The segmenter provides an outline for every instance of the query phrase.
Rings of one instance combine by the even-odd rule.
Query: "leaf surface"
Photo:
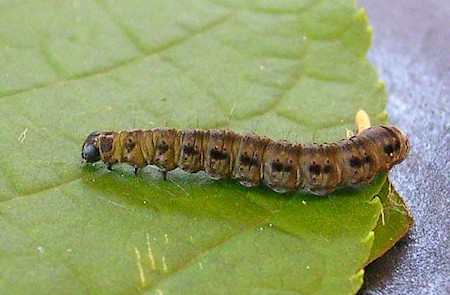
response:
[[[190,175],[179,170],[169,173],[169,181],[164,181],[154,168],[148,168],[136,178],[125,164],[109,174],[102,164],[87,166],[80,163],[80,147],[87,134],[95,130],[146,128],[167,126],[179,128],[225,128],[299,142],[336,140],[345,136],[346,129],[353,129],[353,115],[361,107],[371,115],[374,125],[387,122],[382,116],[386,101],[385,89],[365,57],[371,39],[364,12],[356,10],[353,1],[213,1],[61,1],[5,1],[0,6],[0,208],[0,293],[26,294],[31,290],[38,294],[121,293],[183,294],[240,293],[276,294],[301,293],[355,293],[362,283],[362,269],[372,252],[373,234],[382,206],[377,196],[386,182],[386,175],[381,175],[371,185],[359,190],[342,190],[323,198],[302,194],[279,195],[265,188],[247,189],[232,181],[212,181],[202,173]],[[393,228],[377,242],[385,248],[398,230]]]
[[[369,259],[366,264],[368,264],[383,255],[387,251],[409,231],[413,225],[413,218],[404,201],[395,190],[388,180],[378,195],[383,205],[383,209],[380,218],[374,231],[375,235],[375,238]]]

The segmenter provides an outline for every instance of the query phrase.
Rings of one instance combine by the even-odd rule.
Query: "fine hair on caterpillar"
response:
[[[178,168],[191,173],[204,171],[211,177],[215,179],[231,178],[237,180],[246,187],[252,187],[262,184],[280,193],[304,190],[317,195],[325,195],[340,187],[349,186],[358,186],[370,182],[377,174],[389,171],[392,167],[405,159],[409,151],[408,139],[401,130],[393,126],[369,127],[354,136],[331,143],[315,144],[297,144],[282,140],[276,141],[250,133],[240,134],[229,130],[217,129],[205,130],[195,129],[182,131],[170,128],[159,128],[143,130],[92,132],[87,138],[82,147],[82,158],[90,164],[101,160],[110,168],[117,163],[127,163],[133,166],[136,174],[140,168],[153,164],[166,172]]]

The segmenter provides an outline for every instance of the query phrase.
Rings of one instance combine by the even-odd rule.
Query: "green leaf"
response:
[[[381,256],[397,242],[409,231],[413,224],[413,218],[402,198],[398,194],[390,183],[391,182],[387,181],[378,195],[383,205],[383,211],[375,229],[374,228],[375,238],[369,259],[368,259],[367,264],[368,264]]]
[[[170,127],[226,128],[300,142],[335,140],[344,137],[347,129],[353,129],[353,115],[361,107],[371,115],[374,125],[387,122],[382,116],[386,101],[384,86],[364,57],[371,41],[365,13],[357,10],[353,1],[239,1],[235,0],[183,1],[22,1],[8,0],[0,5],[0,263],[0,293],[19,294],[104,293],[204,294],[219,293],[287,294],[291,292],[333,294],[355,293],[362,284],[362,267],[392,245],[390,239],[403,233],[405,228],[385,227],[373,250],[374,230],[382,209],[379,197],[387,176],[381,175],[370,185],[359,190],[345,189],[324,198],[302,194],[279,195],[265,188],[247,189],[232,181],[213,181],[204,175],[173,171],[165,182],[154,168],[148,168],[136,178],[125,164],[108,173],[103,164],[87,166],[80,163],[80,147],[87,134],[95,130]]]

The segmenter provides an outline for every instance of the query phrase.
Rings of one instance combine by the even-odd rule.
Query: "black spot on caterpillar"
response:
[[[276,141],[253,134],[239,134],[229,130],[191,130],[181,131],[174,129],[162,129],[98,132],[94,132],[88,136],[82,147],[82,158],[90,163],[101,160],[110,167],[117,163],[128,163],[137,169],[149,165],[154,165],[166,172],[178,167],[189,172],[196,172],[202,170],[214,179],[229,178],[236,179],[247,188],[263,184],[280,193],[301,190],[305,190],[317,195],[324,195],[340,187],[365,184],[371,181],[375,175],[387,171],[404,160],[409,153],[409,143],[404,133],[394,126],[381,126],[369,128],[350,138],[327,144],[293,144],[286,141]]]

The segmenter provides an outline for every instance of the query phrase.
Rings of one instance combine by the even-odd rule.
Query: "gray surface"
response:
[[[360,294],[450,294],[450,246],[448,237],[450,230],[450,152],[450,0],[361,0],[359,5],[366,9],[373,29],[373,46],[369,56],[370,61],[378,67],[381,77],[385,81],[389,94],[388,112],[391,123],[400,127],[409,135],[412,143],[412,150],[409,158],[391,173],[391,178],[396,188],[406,201],[415,219],[415,224],[411,232],[385,255],[373,263],[366,269],[365,282]]]

